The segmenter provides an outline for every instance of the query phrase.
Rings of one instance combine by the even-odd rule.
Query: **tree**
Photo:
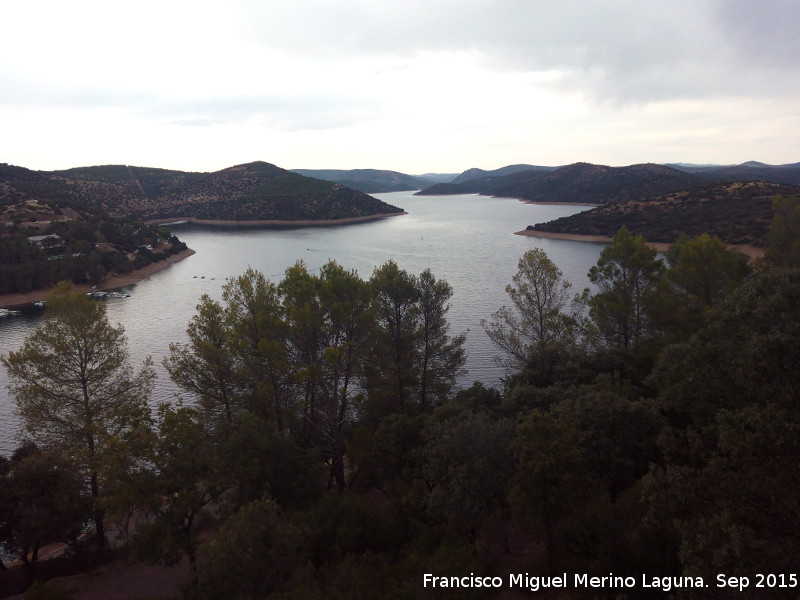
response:
[[[348,271],[334,261],[330,261],[321,267],[319,276],[309,274],[302,262],[289,269],[281,286],[284,309],[287,316],[289,352],[297,376],[305,395],[304,417],[308,425],[308,431],[331,465],[331,476],[341,490],[345,487],[344,466],[344,435],[355,416],[354,396],[357,391],[372,328],[369,288],[354,271]]]
[[[227,520],[208,547],[209,560],[204,564],[201,594],[201,598],[228,600],[246,600],[265,597],[272,592],[278,591],[289,578],[296,566],[302,559],[301,545],[303,541],[303,532],[285,519],[279,512],[275,502],[269,501],[255,501],[244,506]]]
[[[109,441],[123,434],[149,415],[147,402],[154,376],[150,360],[146,360],[140,371],[134,373],[129,361],[124,331],[121,325],[114,327],[108,321],[104,305],[72,292],[67,285],[60,285],[48,305],[48,320],[26,339],[19,351],[9,353],[2,361],[8,371],[10,380],[9,388],[15,398],[25,431],[43,448],[60,453],[81,467],[87,478],[91,495],[95,502],[95,531],[98,548],[104,545],[103,511],[98,501],[104,491],[99,472]]]
[[[585,457],[580,450],[578,442],[580,432],[578,422],[570,415],[559,415],[534,408],[517,428],[512,447],[516,460],[517,467],[514,474],[510,500],[523,521],[543,528],[547,551],[547,569],[552,572],[561,536],[559,536],[559,525],[570,519],[592,494],[596,483],[590,476]]]
[[[513,437],[514,425],[510,420],[496,420],[485,413],[466,410],[447,419],[432,421],[422,432],[424,444],[421,450],[423,458],[422,474],[431,489],[427,502],[427,513],[436,520],[441,520],[451,528],[464,534],[474,543],[478,529],[483,521],[492,511],[504,506],[513,467],[513,458],[509,446]]]
[[[445,316],[450,309],[449,301],[453,293],[452,287],[445,280],[437,280],[428,268],[418,278],[419,299],[420,355],[420,374],[419,403],[422,410],[426,411],[432,404],[431,399],[439,404],[446,399],[455,382],[455,377],[460,373],[465,361],[465,353],[463,347],[466,338],[464,333],[451,338],[449,334],[450,325]]]
[[[318,430],[319,409],[318,402],[320,367],[322,363],[324,346],[322,342],[324,322],[321,308],[319,304],[319,279],[310,273],[302,261],[298,261],[295,265],[286,270],[284,279],[278,287],[282,302],[282,308],[287,331],[286,346],[288,352],[287,357],[296,378],[302,398],[297,407],[298,417],[302,425],[302,430],[299,434],[304,444],[311,444]]]
[[[493,314],[490,321],[482,320],[482,325],[488,336],[506,355],[501,361],[512,373],[526,367],[534,354],[543,352],[554,344],[575,345],[579,321],[585,299],[570,296],[571,284],[563,278],[563,274],[542,249],[533,249],[526,252],[519,260],[517,273],[512,277],[513,283],[506,286],[506,292],[512,303],[512,307],[503,307]]]
[[[375,269],[370,282],[375,328],[371,355],[366,372],[370,401],[371,417],[379,419],[391,413],[405,414],[428,409],[446,398],[464,364],[464,335],[451,336],[446,318],[453,289],[445,281],[436,279],[429,269],[417,277],[400,268],[391,260]]]
[[[382,413],[398,412],[402,414],[410,409],[413,392],[418,386],[418,374],[415,368],[417,361],[418,308],[419,292],[415,277],[399,267],[391,260],[376,268],[370,280],[372,295],[372,307],[377,326],[373,354],[369,370],[372,383],[370,387],[372,400],[384,405]]]
[[[108,505],[117,515],[133,505],[148,519],[138,524],[133,537],[134,555],[152,564],[174,565],[183,556],[188,557],[192,583],[198,582],[197,556],[199,523],[206,507],[219,500],[232,484],[231,472],[221,464],[219,450],[196,409],[163,404],[159,408],[156,423],[152,426],[144,426],[128,435],[109,462],[109,471],[115,474],[118,484],[108,499]]]
[[[655,321],[669,330],[685,336],[697,330],[705,321],[708,311],[739,286],[751,270],[744,255],[730,249],[718,238],[703,234],[693,238],[683,236],[671,246],[666,255],[668,267],[654,292],[648,300],[648,307]]]
[[[196,397],[205,422],[210,430],[223,430],[230,426],[236,414],[240,400],[235,360],[224,310],[220,304],[204,294],[196,308],[197,312],[187,328],[188,344],[172,343],[169,348],[171,354],[163,360],[165,367],[176,384]]]
[[[20,446],[13,454],[10,461],[0,457],[0,542],[9,553],[18,556],[32,577],[39,551],[44,544],[55,542],[76,543],[91,513],[91,503],[85,492],[85,486],[72,466],[64,458],[53,452],[43,452],[29,442]]]
[[[773,204],[775,212],[771,226],[767,234],[765,258],[769,264],[781,268],[800,267],[800,198],[795,196],[789,197],[778,196],[774,199]]]
[[[249,267],[244,274],[228,280],[223,289],[223,296],[226,306],[231,348],[235,356],[241,378],[241,392],[245,398],[250,411],[273,423],[279,432],[297,432],[298,426],[294,417],[294,395],[297,379],[289,359],[288,328],[281,294],[277,285],[267,280],[265,275]]]
[[[656,251],[648,247],[642,236],[633,236],[624,225],[615,235],[611,244],[603,249],[596,265],[591,268],[588,275],[599,291],[589,299],[589,313],[593,328],[602,344],[613,347],[629,348],[639,342],[649,332],[650,320],[646,308],[646,296],[662,274],[664,264],[656,255]]]
[[[800,534],[797,464],[800,459],[798,406],[800,397],[800,270],[770,270],[752,276],[710,312],[708,322],[686,342],[671,346],[662,354],[652,377],[659,390],[659,404],[671,427],[659,438],[667,465],[652,471],[645,489],[656,518],[675,523],[681,538],[681,558],[685,569],[699,573],[779,571],[797,562]]]
[[[331,260],[321,268],[318,280],[318,305],[322,322],[320,341],[322,350],[318,371],[319,418],[317,431],[323,440],[323,450],[332,462],[332,474],[340,490],[345,487],[344,460],[345,448],[344,435],[347,428],[354,421],[355,409],[352,397],[362,371],[367,349],[367,342],[372,330],[369,288],[354,271],[348,271]]]

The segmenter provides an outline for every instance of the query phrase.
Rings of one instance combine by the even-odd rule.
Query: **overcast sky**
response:
[[[47,170],[99,164],[125,164],[207,172],[262,159],[285,168],[380,168],[412,173],[462,171],[470,167],[495,168],[514,163],[559,165],[582,161],[619,166],[643,162],[740,163],[751,159],[776,164],[800,162],[800,0],[397,0],[362,0],[90,1],[42,0],[3,2],[0,47],[0,162]]]

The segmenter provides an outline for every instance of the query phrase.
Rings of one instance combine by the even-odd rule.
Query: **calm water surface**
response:
[[[374,268],[392,258],[402,268],[416,274],[429,267],[437,278],[446,279],[454,289],[449,317],[453,333],[467,332],[467,374],[458,382],[466,387],[476,380],[497,387],[504,372],[492,361],[496,352],[479,323],[508,301],[504,290],[516,270],[517,261],[527,249],[541,247],[559,267],[577,291],[589,285],[586,274],[598,257],[603,245],[512,235],[526,226],[586,210],[585,206],[529,205],[514,199],[471,195],[415,197],[410,191],[375,195],[385,201],[405,209],[409,214],[367,223],[333,227],[315,227],[292,229],[212,229],[189,225],[174,226],[173,231],[197,253],[128,288],[130,298],[106,301],[110,322],[124,324],[134,365],[151,355],[159,374],[152,402],[170,400],[177,393],[160,364],[172,342],[185,340],[185,328],[202,293],[221,300],[221,289],[227,277],[239,275],[250,265],[275,281],[281,280],[284,270],[301,258],[313,271],[331,259],[369,279]],[[6,386],[8,374],[0,367],[0,454],[7,454],[15,447],[18,424]],[[0,318],[0,353],[17,349],[40,322],[39,315]]]

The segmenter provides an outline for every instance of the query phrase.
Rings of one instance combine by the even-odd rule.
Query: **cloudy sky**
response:
[[[750,159],[776,164],[800,161],[800,0],[322,0],[128,1],[41,0],[3,3],[0,42],[0,161],[41,170],[116,163],[206,172],[262,159],[285,168],[381,168],[413,173],[462,171],[470,167],[495,168],[513,163],[557,165],[583,161],[619,166],[643,162],[739,163]]]

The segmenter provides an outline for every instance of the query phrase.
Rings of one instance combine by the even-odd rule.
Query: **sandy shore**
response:
[[[169,218],[149,220],[146,224],[153,225],[158,225],[170,223],[179,223],[188,222],[196,224],[211,226],[260,227],[295,227],[318,226],[332,226],[371,221],[387,217],[406,215],[408,212],[399,212],[329,220],[251,220],[247,221],[225,220],[207,220],[190,217],[182,218]]]
[[[128,286],[138,282],[195,253],[195,251],[188,248],[163,260],[151,264],[125,275],[116,276],[107,278],[105,282],[97,286],[96,290],[106,291]],[[0,307],[9,308],[23,306],[47,298],[52,291],[52,287],[24,293],[19,293],[0,295]],[[87,284],[72,286],[75,291],[84,292],[91,291],[91,286]]]
[[[526,204],[539,205],[553,205],[576,206],[580,206],[595,207],[600,205],[596,203],[570,202],[559,202],[555,201],[549,202],[540,202],[522,199],[523,198],[518,198],[519,201]]]
[[[601,243],[611,243],[614,238],[607,236],[560,233],[531,230],[526,230],[515,232],[516,235],[573,241]],[[764,249],[749,245],[728,245],[729,248],[747,256],[751,262],[764,256]],[[671,246],[671,244],[665,243],[648,243],[648,246],[660,252],[666,252]]]

